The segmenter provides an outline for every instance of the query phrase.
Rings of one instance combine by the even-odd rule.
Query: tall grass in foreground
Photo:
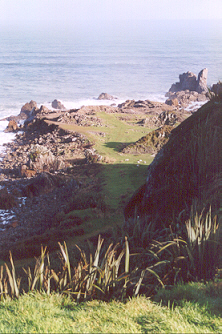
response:
[[[187,235],[186,241],[170,229],[159,230],[159,236],[152,228],[152,224],[147,224],[142,228],[138,220],[134,225],[132,233],[116,244],[104,245],[104,240],[99,236],[95,252],[88,255],[77,246],[80,253],[80,260],[77,266],[72,266],[66,244],[59,243],[61,264],[61,269],[57,272],[51,268],[49,255],[46,248],[41,247],[41,256],[36,259],[35,269],[24,269],[25,277],[28,283],[28,291],[32,292],[37,290],[49,294],[53,291],[70,296],[78,302],[93,299],[98,299],[107,301],[112,299],[121,300],[141,294],[152,296],[156,293],[159,287],[168,287],[180,282],[196,281],[213,279],[216,273],[218,254],[218,226],[216,217],[211,218],[211,209],[205,214],[198,215],[192,208],[190,218],[186,223]],[[17,298],[25,289],[22,285],[24,279],[17,278],[13,261],[10,252],[10,265],[6,264],[0,268],[0,295],[2,300],[6,297]]]

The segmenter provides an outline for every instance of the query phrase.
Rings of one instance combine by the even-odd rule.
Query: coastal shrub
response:
[[[123,230],[119,229],[118,233],[119,237],[124,234],[127,235],[133,253],[139,253],[134,263],[138,262],[142,268],[150,264],[154,265],[156,261],[168,260],[168,264],[164,268],[158,267],[162,270],[157,272],[163,280],[164,284],[170,285],[180,281],[185,282],[191,281],[210,280],[215,277],[219,263],[219,224],[218,216],[212,214],[211,205],[207,211],[205,207],[199,215],[197,209],[197,203],[195,200],[191,208],[190,216],[184,224],[183,212],[180,213],[171,226],[162,229],[158,229],[158,219],[149,221],[153,216],[150,216],[140,219],[135,212],[134,219],[129,219],[124,225]]]
[[[36,263],[34,269],[28,268],[24,269],[25,276],[27,281],[26,288],[20,286],[21,279],[16,279],[15,269],[11,254],[10,255],[11,269],[6,265],[1,267],[0,276],[0,288],[1,298],[9,297],[14,298],[18,298],[22,291],[36,291],[45,292],[49,294],[53,291],[73,297],[77,302],[92,299],[110,300],[111,299],[125,300],[129,296],[138,295],[142,285],[142,280],[147,284],[145,290],[147,294],[153,293],[157,286],[164,286],[158,275],[152,268],[157,267],[160,263],[157,263],[153,266],[146,268],[142,271],[137,268],[130,268],[130,253],[128,241],[126,237],[123,247],[118,244],[115,245],[111,244],[106,248],[102,248],[104,240],[99,237],[97,246],[93,257],[92,253],[87,257],[86,253],[77,246],[80,252],[81,258],[77,266],[73,267],[70,261],[68,250],[65,241],[63,245],[59,242],[60,251],[61,269],[56,273],[51,267],[49,255],[46,251],[46,247],[41,247],[41,253],[40,257],[36,259]]]
[[[193,208],[189,218],[186,223],[186,238],[182,238],[179,234],[179,229],[173,232],[170,227],[156,232],[152,227],[152,223],[141,225],[137,219],[132,225],[128,225],[128,235],[123,237],[117,235],[119,239],[118,243],[107,243],[99,236],[96,248],[89,242],[90,254],[77,246],[80,256],[76,266],[72,264],[66,243],[59,243],[60,252],[59,256],[61,264],[60,269],[56,270],[52,268],[49,255],[46,247],[41,247],[41,255],[36,260],[35,268],[24,268],[26,283],[21,287],[21,278],[17,278],[13,261],[10,252],[10,265],[6,264],[0,268],[0,295],[2,299],[8,296],[12,298],[18,298],[22,291],[40,291],[49,294],[53,291],[70,296],[78,302],[92,299],[109,300],[114,299],[123,301],[127,298],[141,294],[148,296],[154,296],[160,287],[169,288],[178,283],[205,281],[213,280],[216,274],[219,245],[218,240],[218,222],[217,217],[212,217],[211,209],[199,215]]]

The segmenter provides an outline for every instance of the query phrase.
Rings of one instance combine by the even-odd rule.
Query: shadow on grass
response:
[[[61,242],[71,240],[73,244],[78,243],[93,237],[97,238],[98,235],[116,224],[121,224],[124,220],[123,212],[128,201],[136,189],[145,181],[146,175],[147,165],[142,165],[138,167],[134,164],[84,164],[73,166],[67,173],[67,180],[64,179],[61,185],[46,189],[44,193],[38,195],[32,194],[27,198],[22,206],[19,206],[19,198],[23,196],[24,186],[32,183],[33,179],[23,179],[11,181],[9,191],[13,193],[16,205],[16,227],[9,223],[4,232],[0,234],[0,240],[4,245],[1,252],[1,259],[8,260],[9,249],[12,251],[14,260],[30,257],[39,256],[41,245],[46,246],[50,252],[58,249],[57,241]],[[15,232],[19,236],[14,243],[11,241]],[[72,185],[75,180],[79,184],[78,188]],[[5,186],[5,182],[1,183]]]
[[[125,143],[121,142],[107,142],[109,143],[105,143],[105,146],[112,149],[117,152],[121,152],[124,148],[133,143],[135,142],[129,142]]]
[[[220,317],[222,313],[222,282],[210,282],[206,284],[197,282],[194,283],[186,284],[180,284],[176,286],[171,290],[165,290],[161,289],[154,298],[155,303],[160,301],[163,306],[167,306],[172,308],[184,306],[185,303],[195,304],[196,302],[200,307],[205,307],[207,311]]]

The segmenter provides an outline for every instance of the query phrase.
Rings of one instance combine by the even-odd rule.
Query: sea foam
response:
[[[0,153],[3,153],[5,150],[4,146],[2,145],[11,141],[15,138],[15,133],[5,133],[4,131],[6,128],[8,124],[8,121],[0,121]]]

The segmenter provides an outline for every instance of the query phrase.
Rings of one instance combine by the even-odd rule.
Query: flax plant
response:
[[[10,269],[6,263],[0,269],[0,297],[1,301],[4,297],[8,296],[12,298],[18,298],[20,293],[20,288],[21,278],[16,278],[15,268],[11,252],[9,252],[9,258],[11,265],[11,271]],[[4,272],[4,268],[5,266],[5,270]]]
[[[33,273],[33,275],[29,266],[28,269],[23,268],[23,269],[27,276],[29,289],[30,291],[37,290],[41,291],[46,290],[49,295],[50,291],[50,273],[49,264],[50,264],[49,260],[49,256],[47,256],[48,262],[48,266],[45,266],[45,260],[47,247],[45,247],[41,246],[41,253],[40,257],[36,259],[36,263]]]
[[[159,266],[155,271],[162,279],[164,283],[169,285],[174,284],[180,281],[186,282],[191,281],[196,281],[213,279],[216,273],[218,257],[219,245],[218,239],[219,235],[218,230],[217,215],[212,219],[211,206],[206,213],[204,209],[200,215],[198,213],[194,206],[191,209],[190,218],[186,222],[187,237],[183,238],[171,232],[169,236],[169,240],[158,242],[160,241],[152,241],[148,250],[148,253],[152,255],[157,264],[162,262],[160,261],[165,261],[165,269],[163,266]]]
[[[219,225],[217,222],[217,216],[212,217],[211,208],[210,206],[209,211],[204,214],[203,210],[199,216],[192,206],[190,219],[186,223],[187,232],[188,238],[188,253],[190,261],[194,267],[196,271],[196,275],[199,280],[202,279],[206,280],[214,277],[217,264],[219,245],[218,239],[219,237]]]
[[[105,250],[104,240],[99,236],[94,256],[92,250],[88,257],[80,247],[75,245],[80,252],[80,259],[77,266],[72,266],[66,244],[59,243],[62,266],[59,272],[55,272],[51,267],[49,256],[46,252],[47,248],[41,247],[41,256],[37,258],[34,270],[23,268],[28,280],[29,291],[37,290],[49,294],[53,291],[71,296],[78,302],[93,299],[109,300],[113,299],[124,300],[130,296],[136,296],[142,293],[150,296],[157,292],[157,288],[175,284],[181,281],[185,282],[211,279],[215,275],[218,246],[218,228],[217,217],[212,218],[211,206],[208,211],[204,210],[199,215],[194,204],[186,224],[187,238],[183,238],[168,228],[159,232],[159,240],[150,239],[155,236],[151,224],[140,226],[137,220],[135,229],[119,243],[108,245]],[[15,267],[10,252],[9,257],[11,268],[6,264],[0,268],[0,296],[1,300],[7,296],[14,298],[19,298],[21,279],[16,277]],[[144,232],[150,241],[142,247],[138,247],[138,238],[142,238]],[[137,242],[132,241],[135,234]],[[131,243],[134,248],[132,253]]]

